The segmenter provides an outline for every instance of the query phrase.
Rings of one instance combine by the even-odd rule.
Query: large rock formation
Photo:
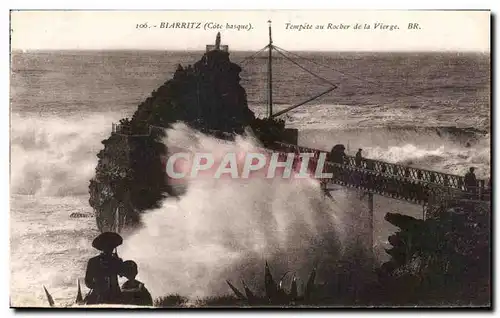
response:
[[[490,280],[490,260],[491,255],[490,234],[491,229],[490,220],[490,205],[486,202],[481,202],[464,200],[455,203],[432,207],[432,211],[424,221],[400,214],[388,213],[384,219],[400,229],[388,239],[392,247],[386,251],[392,258],[380,268],[380,285],[376,292],[371,290],[370,300],[379,304],[402,305],[447,306],[451,305],[470,306],[487,306],[491,305]]]
[[[213,50],[206,52],[201,59],[192,66],[183,67],[179,64],[172,78],[157,89],[145,101],[141,103],[131,119],[125,118],[114,128],[111,136],[103,141],[104,149],[97,155],[99,159],[95,176],[90,182],[90,204],[95,210],[98,228],[102,231],[109,230],[116,230],[118,226],[137,225],[140,221],[139,213],[158,206],[162,199],[171,192],[162,169],[161,156],[166,154],[166,147],[161,141],[165,131],[154,127],[168,128],[170,124],[181,120],[195,129],[220,131],[241,134],[246,127],[251,127],[264,144],[272,140],[283,139],[285,129],[283,121],[256,118],[253,112],[248,107],[245,89],[239,84],[241,68],[230,61],[228,52],[222,51],[218,46]],[[296,142],[293,135],[291,142]]]

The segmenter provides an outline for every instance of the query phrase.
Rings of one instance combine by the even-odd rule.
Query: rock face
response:
[[[434,305],[445,306],[453,304],[458,305],[475,305],[482,306],[491,304],[491,296],[489,292],[490,280],[490,220],[490,206],[484,202],[462,201],[451,205],[435,207],[435,211],[424,221],[400,214],[388,213],[384,219],[400,229],[395,234],[390,236],[388,240],[391,245],[387,252],[392,258],[383,265],[380,272],[382,289],[375,294],[388,296],[383,300],[387,303],[407,305]]]
[[[284,122],[271,119],[258,119],[248,107],[245,89],[239,84],[241,68],[229,60],[229,53],[216,49],[204,54],[202,58],[192,66],[183,67],[179,64],[172,79],[166,82],[151,94],[145,101],[141,103],[131,119],[122,119],[109,138],[103,141],[104,149],[97,154],[99,159],[94,178],[90,182],[90,203],[96,214],[98,228],[102,231],[116,230],[124,226],[134,226],[140,224],[140,213],[158,206],[162,199],[172,193],[162,169],[161,156],[166,154],[166,147],[161,141],[165,131],[154,127],[168,128],[171,123],[182,121],[196,129],[221,131],[231,133],[243,133],[245,127],[251,127],[259,139],[265,144],[274,140],[283,140],[285,133]],[[292,134],[290,141],[296,143],[296,137]]]
[[[184,69],[180,64],[175,72],[172,80],[167,82],[155,91],[139,108],[132,118],[132,130],[138,132],[143,131],[143,125],[148,124],[164,127],[175,121],[182,121],[188,123],[195,128],[201,128],[231,132],[241,132],[243,127],[251,124],[255,117],[252,111],[248,108],[245,91],[239,83],[241,68],[229,60],[229,53],[221,51],[212,51],[206,53],[199,62]]]
[[[90,182],[90,198],[89,202],[95,211],[98,229],[102,231],[118,231],[122,226],[135,225],[139,223],[139,212],[148,209],[158,207],[159,202],[168,192],[168,186],[165,182],[160,157],[166,150],[163,144],[159,142],[159,134],[154,134],[143,136],[129,136],[125,134],[112,134],[109,138],[103,141],[104,149],[97,155],[99,159],[95,176]]]

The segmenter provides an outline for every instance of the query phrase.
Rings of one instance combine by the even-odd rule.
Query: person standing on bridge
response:
[[[471,167],[469,168],[469,172],[465,174],[464,180],[466,191],[470,194],[475,194],[477,186],[477,179],[474,173],[474,169],[475,168]]]
[[[358,151],[355,156],[355,163],[357,167],[361,167],[362,163],[362,149],[360,148],[359,147]]]

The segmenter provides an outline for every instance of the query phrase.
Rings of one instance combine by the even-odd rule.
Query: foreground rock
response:
[[[490,280],[490,229],[490,205],[486,202],[474,202],[466,200],[432,208],[429,216],[425,221],[399,214],[387,213],[386,220],[401,229],[389,238],[389,242],[393,247],[387,250],[392,259],[385,263],[380,270],[379,285],[373,295],[377,295],[376,300],[372,297],[372,301],[388,305],[412,305],[435,306],[463,305],[486,306],[491,305]]]

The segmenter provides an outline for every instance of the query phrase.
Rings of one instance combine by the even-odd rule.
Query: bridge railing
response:
[[[321,153],[326,153],[326,170],[335,172],[333,181],[368,188],[374,188],[379,187],[381,192],[390,192],[395,195],[405,195],[406,190],[410,191],[417,200],[421,201],[426,200],[430,195],[454,197],[469,197],[484,200],[490,200],[491,189],[487,188],[485,180],[479,180],[476,187],[466,186],[462,176],[443,173],[365,158],[357,165],[354,156],[346,156],[343,164],[330,161],[330,153],[326,151],[279,142],[274,142],[269,149],[262,149],[267,151],[271,150],[281,152],[301,154],[302,153],[312,153],[314,157],[309,160],[317,164]],[[233,140],[235,135],[227,132],[204,129],[203,132],[225,140]],[[128,126],[113,123],[112,131],[116,134],[129,134],[130,130]],[[165,129],[150,125],[148,135],[155,129]],[[399,191],[398,187],[407,187]]]
[[[364,167],[336,163],[325,160],[322,172],[332,174],[331,178],[321,178],[319,181],[326,184],[331,182],[349,187],[354,187],[381,194],[387,196],[423,204],[441,198],[458,198],[470,200],[490,200],[490,193],[477,188],[469,188],[464,190],[422,180],[415,180],[410,177],[404,177],[380,172]],[[314,157],[309,159],[309,171],[314,173],[319,162],[319,155],[321,151],[314,153]],[[286,160],[286,155],[290,150],[282,149],[273,151],[282,154],[281,160]],[[301,161],[298,153],[294,162],[294,166]],[[273,152],[272,150],[264,149],[269,152]]]
[[[450,197],[462,198],[478,200],[489,200],[488,193],[481,191],[481,188],[468,188],[464,190],[447,186],[423,180],[415,180],[409,177],[403,177],[354,166],[348,166],[331,162],[325,162],[325,171],[334,174],[331,179],[363,188],[369,189],[397,198],[411,199],[412,201],[424,203],[429,201],[431,198]]]
[[[165,130],[163,129],[165,128],[156,126],[150,125],[146,127],[141,133],[132,133],[132,129],[129,125],[117,123],[112,123],[112,134],[130,137],[144,137],[151,136],[152,132],[156,132],[159,130]]]
[[[331,161],[329,152],[322,150],[294,145],[280,142],[274,142],[271,146],[272,150],[276,151],[300,154],[301,153],[311,153],[315,156],[309,160],[313,162],[318,160],[321,153],[326,153],[326,159],[325,166],[337,171],[344,171],[343,176],[345,183],[350,182],[351,183],[357,180],[349,179],[351,175],[358,176],[361,174],[367,176],[367,183],[363,186],[372,187],[378,186],[370,182],[376,179],[381,185],[386,184],[394,186],[394,180],[398,180],[398,186],[405,186],[413,191],[417,197],[423,200],[430,196],[445,197],[460,197],[473,198],[481,200],[490,200],[491,194],[491,189],[487,188],[485,180],[478,180],[477,187],[465,186],[464,177],[456,175],[449,174],[423,169],[405,166],[372,159],[362,159],[361,164],[356,166],[355,156],[346,156],[346,161],[342,164],[336,163]],[[234,139],[234,134],[206,129],[203,132],[211,134],[221,139],[230,140]],[[339,180],[337,175],[333,179]],[[393,191],[395,195],[397,191]]]
[[[342,167],[355,167],[373,171],[390,177],[396,177],[410,179],[413,181],[417,180],[423,183],[435,184],[440,186],[459,189],[463,191],[467,191],[472,188],[477,188],[479,192],[486,192],[486,184],[485,180],[478,180],[477,187],[466,187],[463,176],[454,175],[417,168],[411,167],[370,159],[363,159],[360,166],[356,165],[355,157],[351,156],[346,156],[346,159]],[[329,159],[329,152],[312,148],[303,147],[279,142],[275,142],[274,145],[276,150],[282,149],[290,152],[301,153],[313,153],[317,159],[320,153],[326,153]]]

